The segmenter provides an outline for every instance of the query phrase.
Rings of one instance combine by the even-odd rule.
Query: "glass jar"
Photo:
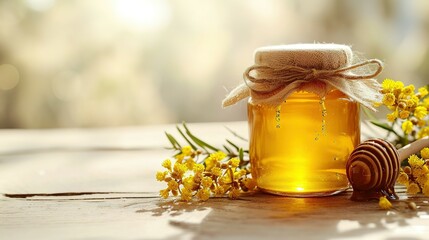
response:
[[[303,197],[332,195],[345,190],[349,187],[345,169],[348,156],[360,142],[360,109],[359,104],[337,89],[332,88],[323,97],[305,89],[293,92],[279,107],[262,103],[255,103],[251,97],[248,102],[248,119],[250,139],[249,151],[252,170],[252,176],[256,179],[257,185],[261,190],[270,193],[282,195]],[[305,67],[323,69],[334,69],[348,64],[350,51],[343,55],[344,48],[321,50],[318,45],[315,49],[306,47],[302,53],[294,48],[263,48],[256,51],[255,56],[255,63],[262,65],[276,65],[280,67],[285,64],[291,64]],[[311,57],[315,55],[322,56],[319,60],[308,61],[305,57]]]

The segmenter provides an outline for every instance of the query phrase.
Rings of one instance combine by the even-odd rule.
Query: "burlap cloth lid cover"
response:
[[[223,102],[224,107],[234,104],[244,98],[251,96],[254,104],[266,104],[276,106],[280,105],[292,93],[298,91],[303,91],[312,92],[323,98],[330,91],[335,88],[343,92],[351,98],[369,108],[374,110],[372,103],[380,100],[381,96],[379,92],[380,86],[374,78],[382,71],[382,63],[375,59],[354,63],[352,50],[349,46],[337,44],[293,44],[289,45],[268,46],[256,49],[255,54],[255,64],[247,69],[243,74],[245,82],[230,92]],[[375,65],[375,70],[370,66]]]

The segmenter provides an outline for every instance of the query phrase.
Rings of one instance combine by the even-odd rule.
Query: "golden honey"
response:
[[[303,92],[296,92],[290,95],[279,108],[264,104],[253,104],[250,97],[248,105],[248,113],[250,140],[250,146],[249,150],[252,169],[252,176],[256,179],[258,187],[264,191],[272,193],[290,196],[320,196],[331,195],[346,190],[349,186],[345,170],[346,162],[350,154],[360,141],[359,104],[354,101],[338,90],[333,90],[322,99],[313,93]]]

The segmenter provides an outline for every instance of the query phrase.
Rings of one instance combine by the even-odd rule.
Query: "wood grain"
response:
[[[429,207],[428,198],[416,197],[408,199],[418,204],[419,208],[415,211],[406,208],[406,203],[397,202],[395,210],[385,211],[378,208],[377,202],[350,202],[351,191],[333,197],[313,198],[288,198],[259,193],[243,195],[240,199],[214,198],[206,202],[183,203],[172,199],[164,200],[159,198],[157,191],[165,185],[154,180],[155,173],[160,167],[160,162],[172,153],[162,148],[168,144],[164,139],[163,130],[174,132],[174,126],[133,127],[120,129],[27,131],[22,130],[0,131],[0,218],[0,239],[311,239],[427,239],[429,235]],[[198,135],[219,146],[229,133],[223,126],[228,125],[244,136],[247,130],[245,123],[190,124]],[[396,188],[402,201],[408,198],[403,188]]]

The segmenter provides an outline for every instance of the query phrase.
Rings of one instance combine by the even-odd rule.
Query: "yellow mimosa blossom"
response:
[[[209,199],[210,195],[210,190],[208,189],[200,189],[199,191],[198,189],[197,195],[196,195],[198,199],[203,200],[201,201],[205,201]]]
[[[427,107],[421,106],[417,106],[414,111],[414,116],[415,116],[419,119],[423,119],[428,113],[427,109],[425,108]]]
[[[382,90],[385,92],[391,92],[398,89],[402,89],[404,85],[403,84],[403,83],[399,81],[395,81],[391,79],[385,79],[382,83]]]
[[[402,89],[402,93],[406,95],[410,95],[414,93],[415,87],[415,86],[411,84],[412,85],[407,86]]]
[[[194,176],[191,176],[187,177],[182,180],[182,184],[184,187],[185,188],[189,190],[195,189],[194,188],[195,185],[194,180]]]
[[[185,163],[187,168],[188,169],[192,170],[193,169],[195,164],[196,164],[193,158],[191,158],[191,157],[187,159]]]
[[[414,155],[412,155],[408,158],[408,162],[411,167],[413,168],[417,167],[421,167],[424,163],[424,161],[417,156],[413,154]]]
[[[424,186],[427,181],[429,180],[428,175],[423,173],[424,174],[419,175],[416,180],[416,182],[419,184],[417,185]]]
[[[218,186],[215,188],[215,192],[214,190],[215,195],[219,196],[224,194],[225,192],[225,188],[224,190],[223,186]]]
[[[211,170],[211,171],[213,174],[213,175],[218,177],[219,176],[223,173],[222,172],[221,168],[217,167],[213,167]]]
[[[429,182],[426,182],[422,190],[423,194],[427,196],[429,196]]]
[[[168,189],[171,190],[177,190],[178,188],[178,183],[173,179],[169,181],[168,184]]]
[[[167,171],[161,172],[162,171],[158,171],[156,174],[156,177],[157,181],[164,181],[165,178],[168,173]]]
[[[418,138],[420,139],[424,137],[429,136],[429,127],[425,127],[421,129],[418,134]]]
[[[386,105],[386,106],[390,106],[394,104],[395,102],[395,95],[392,93],[388,93],[384,95],[382,101],[382,103]]]
[[[167,187],[167,189],[160,190],[160,196],[165,199],[168,198],[169,194],[169,190],[170,191]]]
[[[423,148],[420,152],[421,156],[423,157],[421,158],[428,159],[429,159],[429,147],[425,147],[427,148]]]
[[[203,177],[201,183],[201,184],[203,187],[204,188],[210,188],[213,183],[213,180],[209,177]]]
[[[398,177],[397,180],[397,182],[404,185],[408,184],[408,180],[409,180],[408,176],[405,172],[401,172]]]
[[[379,198],[379,206],[381,209],[388,210],[392,208],[393,207],[389,200],[384,196],[383,196]]]
[[[424,127],[426,125],[426,121],[420,119],[419,121],[418,119],[417,126],[420,127]]]
[[[392,122],[395,121],[398,116],[398,111],[395,111],[391,113],[386,116],[388,121]]]
[[[170,170],[171,170],[171,160],[169,159],[167,159],[163,161],[162,166],[167,169]]]
[[[254,180],[250,178],[245,178],[243,182],[246,188],[251,191],[255,189],[256,187],[256,181],[254,181]]]
[[[181,150],[182,154],[184,154],[186,156],[191,156],[192,152],[192,150],[191,146],[184,146],[184,148],[183,146]]]
[[[192,190],[186,188],[182,188],[181,191],[181,200],[184,201],[190,201],[192,198]]]
[[[418,91],[420,95],[420,97],[426,97],[424,96],[428,95],[428,89],[425,87],[420,87],[418,90]]]
[[[420,188],[417,183],[412,183],[408,185],[407,192],[409,194],[416,194],[420,192]]]
[[[204,165],[202,164],[194,164],[193,167],[193,171],[197,172],[198,173],[202,173],[204,170]]]
[[[237,188],[233,188],[229,193],[229,195],[228,193],[229,198],[234,199],[238,198],[240,194],[240,190]]]
[[[409,117],[410,113],[409,111],[404,110],[399,113],[399,117],[402,119],[405,119]]]
[[[411,133],[412,129],[413,129],[413,125],[411,121],[409,120],[407,120],[403,122],[401,127],[405,134],[407,134]]]
[[[231,158],[233,159],[230,159],[229,163],[232,168],[236,168],[238,167],[240,163],[240,159],[236,158]]]

